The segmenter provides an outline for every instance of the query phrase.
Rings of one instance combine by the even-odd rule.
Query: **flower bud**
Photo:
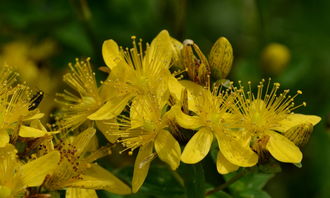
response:
[[[217,79],[222,79],[226,78],[231,70],[233,61],[233,50],[231,45],[229,41],[224,37],[220,37],[214,44],[211,50],[209,58],[209,62],[212,72],[212,76]]]
[[[302,147],[307,144],[308,141],[313,130],[313,124],[309,123],[304,123],[306,124],[301,124],[294,127],[293,127],[286,132],[285,131],[284,136],[288,138],[290,140],[295,144],[300,147]]]
[[[209,64],[207,59],[197,45],[191,40],[188,39],[183,42],[182,57],[182,63],[187,72],[188,76],[192,81],[204,86],[208,86],[210,82],[209,78],[210,73],[210,69]]]
[[[261,60],[262,67],[264,71],[272,75],[277,75],[281,73],[287,66],[290,60],[290,52],[288,48],[284,45],[277,43],[271,43],[263,50]]]

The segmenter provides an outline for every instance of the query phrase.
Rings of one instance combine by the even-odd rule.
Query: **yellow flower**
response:
[[[55,151],[49,153],[25,164],[24,164],[17,159],[15,147],[9,144],[7,146],[0,148],[0,197],[7,198],[15,197],[24,192],[27,187],[33,187],[40,186],[43,182],[46,176],[50,174],[53,171],[60,159],[60,155],[59,152]]]
[[[221,90],[218,86],[211,92],[192,82],[188,81],[181,81],[181,83],[187,90],[191,94],[189,99],[194,102],[190,109],[193,113],[192,117],[184,113],[178,107],[175,112],[176,120],[179,125],[184,128],[198,130],[189,141],[185,147],[181,157],[181,160],[186,163],[191,164],[197,163],[203,159],[209,152],[214,136],[216,137],[220,149],[217,158],[217,169],[219,173],[224,174],[238,169],[238,166],[229,162],[225,156],[228,153],[236,155],[242,159],[240,166],[252,166],[258,157],[250,150],[248,145],[241,144],[237,139],[240,133],[239,131],[234,132],[229,130],[234,127],[235,122],[232,117],[228,112],[234,104],[234,97],[235,93],[231,93],[231,90]],[[244,155],[243,158],[240,156]]]
[[[95,74],[92,70],[90,62],[90,57],[85,60],[76,59],[76,63],[74,65],[70,63],[69,66],[70,72],[64,75],[64,80],[75,92],[66,90],[65,89],[64,93],[58,93],[55,101],[61,105],[61,112],[56,116],[57,124],[61,130],[73,130],[86,122],[90,121],[89,117],[100,109],[104,103],[106,103],[106,98],[102,97],[95,78]],[[108,125],[109,122],[112,123],[114,119],[107,119],[103,120],[96,120],[96,126],[104,135],[110,142],[114,143],[117,138],[108,132],[113,127]],[[126,105],[126,102],[121,101],[117,100],[122,98],[112,98],[111,102],[112,106],[110,105],[111,111],[116,115],[120,113]],[[107,104],[111,103],[109,102]]]
[[[54,75],[54,71],[50,71],[48,65],[48,58],[53,55],[56,50],[55,42],[47,39],[37,43],[29,41],[18,40],[11,42],[5,44],[1,50],[0,57],[0,65],[5,64],[13,70],[19,73],[21,80],[28,83],[32,87],[36,87],[44,91],[50,97],[45,97],[43,100],[48,102],[41,103],[40,108],[43,112],[50,112],[54,107],[53,95],[54,95],[59,83],[58,84],[59,79],[57,75]]]
[[[294,114],[293,111],[301,106],[305,106],[306,102],[295,106],[294,99],[303,92],[299,91],[293,96],[288,95],[290,90],[285,90],[281,93],[277,93],[281,84],[275,82],[270,90],[270,78],[265,91],[264,87],[264,80],[261,81],[258,86],[258,91],[256,95],[254,95],[251,89],[251,82],[247,83],[249,87],[247,92],[244,91],[244,87],[240,84],[239,93],[236,99],[236,105],[232,111],[236,120],[238,121],[237,126],[240,130],[243,138],[242,143],[250,145],[253,150],[261,157],[264,155],[265,151],[269,151],[272,156],[279,161],[290,163],[300,163],[302,159],[302,154],[299,148],[284,135],[294,127],[304,124],[316,125],[321,119],[320,117],[312,115]],[[231,157],[224,155],[232,163],[238,165],[239,160],[234,161]],[[232,157],[237,158],[237,156],[233,156]]]
[[[168,97],[168,79],[173,80],[174,76],[171,76],[169,69],[172,59],[172,49],[171,39],[167,31],[163,29],[157,36],[149,46],[147,43],[147,47],[144,53],[141,39],[137,45],[135,40],[135,36],[133,36],[133,48],[124,50],[123,48],[119,48],[116,42],[112,40],[105,41],[103,45],[102,51],[105,62],[111,70],[111,72],[107,80],[102,85],[100,93],[107,101],[99,110],[87,117],[92,120],[106,120],[111,119],[120,114],[123,109],[130,99],[140,101],[142,100],[138,97],[142,97],[146,94],[150,94],[154,95],[155,99],[165,103]],[[113,108],[117,106],[122,108]]]
[[[131,106],[130,118],[123,116],[119,116],[120,130],[113,132],[121,138],[118,141],[122,143],[126,148],[125,150],[130,150],[129,153],[132,153],[135,149],[140,148],[135,162],[132,185],[132,189],[134,193],[137,192],[142,185],[147,175],[151,161],[158,155],[161,160],[165,162],[174,170],[179,166],[181,151],[180,146],[176,139],[172,135],[170,131],[171,125],[171,121],[174,119],[172,110],[165,112],[167,106],[161,105],[151,96],[146,95],[138,101],[134,100]]]
[[[103,102],[99,94],[97,85],[95,75],[92,70],[90,63],[90,59],[88,57],[86,60],[82,60],[76,59],[76,63],[74,65],[70,63],[69,66],[70,72],[64,75],[63,80],[76,92],[72,92],[65,90],[64,93],[57,94],[58,98],[55,100],[62,105],[61,113],[59,119],[59,124],[61,128],[68,129],[74,129],[76,128],[86,121],[88,116],[95,112],[101,106]]]
[[[95,134],[95,129],[89,128],[74,137],[68,137],[56,144],[54,148],[51,146],[42,144],[40,148],[49,153],[49,149],[53,149],[58,150],[61,155],[60,161],[51,175],[47,177],[43,185],[49,190],[59,190],[64,188],[68,189],[67,194],[72,197],[74,197],[75,193],[88,192],[92,194],[96,194],[92,190],[100,189],[109,191],[118,194],[130,194],[131,190],[128,186],[115,176],[100,166],[92,162],[109,154],[109,147],[104,147],[97,150],[93,149],[91,150],[87,147],[95,147],[90,145],[91,141]],[[78,188],[83,190],[75,190],[70,188]],[[48,149],[42,149],[45,147]]]
[[[4,91],[0,95],[0,147],[5,146],[10,140],[15,142],[19,134],[21,129],[25,130],[25,137],[39,137],[34,132],[29,130],[29,128],[23,128],[27,125],[32,121],[42,118],[44,114],[40,113],[38,109],[31,108],[35,105],[32,94],[32,91],[28,86],[19,84],[14,87],[10,86]],[[11,136],[8,135],[11,134]]]

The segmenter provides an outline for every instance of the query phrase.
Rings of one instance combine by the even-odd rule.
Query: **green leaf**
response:
[[[261,190],[266,184],[274,175],[275,174],[264,173],[253,171],[252,171],[231,185],[230,185],[229,189],[234,193],[241,192],[251,189],[252,190]],[[224,176],[227,181],[232,177],[239,173],[240,171],[230,174]],[[247,171],[246,169],[244,170],[240,170],[243,171]],[[253,169],[256,170],[258,169]]]
[[[211,195],[207,196],[207,198],[233,198],[231,195],[223,191],[218,191],[220,192],[217,192]]]
[[[155,166],[151,168],[150,167],[149,172],[147,178],[145,182],[141,188],[141,192],[152,195],[156,197],[181,197],[184,193],[183,185],[178,177],[175,172],[171,171],[168,166]]]
[[[187,164],[181,163],[181,165],[179,168],[179,172],[183,179],[187,198],[204,198],[205,196],[205,184],[204,171],[201,162],[200,163],[194,164]]]
[[[302,168],[302,163],[294,163],[295,166],[299,168]]]
[[[178,198],[184,196],[184,191],[183,182],[180,176],[175,172],[171,170],[168,166],[164,166],[163,163],[158,160],[154,160],[149,170],[148,175],[144,183],[138,192],[134,195],[127,195],[123,197],[137,197],[141,198],[153,196],[154,197],[164,198],[169,197]],[[125,181],[131,181],[133,173],[132,167],[127,167],[122,169],[115,171],[115,174]],[[119,196],[101,191],[97,193],[106,194],[111,194],[110,198],[111,197],[119,198],[123,196]]]
[[[238,197],[241,198],[271,198],[271,196],[266,192],[262,190],[258,190],[251,189],[244,191],[239,194]]]
[[[266,164],[258,165],[258,168],[260,172],[265,173],[270,173],[268,174],[274,173],[278,173],[282,171],[281,168],[280,164],[276,161],[272,161]]]

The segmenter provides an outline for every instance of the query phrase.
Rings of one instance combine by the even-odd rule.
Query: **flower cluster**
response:
[[[313,128],[320,120],[318,116],[298,114],[293,111],[307,103],[295,105],[294,100],[302,91],[291,96],[288,90],[280,91],[280,84],[264,80],[259,81],[255,93],[251,82],[236,84],[226,79],[230,71],[233,60],[233,50],[228,40],[222,37],[217,40],[211,50],[210,54],[207,58],[192,40],[187,40],[182,43],[171,37],[167,31],[163,29],[150,44],[146,44],[132,36],[132,48],[119,47],[115,41],[109,39],[103,43],[102,52],[106,67],[99,67],[108,74],[107,78],[98,85],[92,67],[90,58],[76,60],[75,64],[69,64],[69,72],[63,76],[64,81],[71,89],[57,95],[56,100],[62,109],[55,115],[57,131],[48,132],[39,119],[44,115],[39,113],[38,106],[42,96],[42,91],[36,94],[24,84],[16,84],[17,75],[5,67],[0,72],[0,82],[3,87],[0,91],[0,158],[0,196],[9,197],[22,193],[29,194],[27,187],[42,186],[45,192],[66,189],[66,197],[78,197],[82,194],[97,197],[95,189],[105,190],[118,194],[128,194],[137,192],[145,181],[152,161],[157,158],[166,163],[174,171],[180,166],[180,162],[194,164],[199,162],[208,155],[213,142],[217,142],[218,148],[216,163],[217,171],[221,174],[226,174],[237,170],[241,167],[251,167],[273,158],[281,162],[298,164],[302,161],[302,154],[300,149],[308,140]],[[123,149],[119,153],[136,154],[131,187],[95,162],[99,158],[111,154],[111,144],[121,144]],[[95,134],[99,130],[110,144],[100,148]],[[26,147],[18,152],[15,146],[22,142]],[[42,171],[37,172],[38,166],[43,166]],[[13,178],[8,182],[7,177]]]

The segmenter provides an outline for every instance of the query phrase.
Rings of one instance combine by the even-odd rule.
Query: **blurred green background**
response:
[[[297,197],[320,198],[330,198],[330,53],[330,0],[293,0],[289,1],[281,0],[148,0],[100,0],[96,1],[84,0],[0,0],[0,56],[1,64],[6,63],[17,62],[23,47],[19,45],[10,48],[11,44],[18,42],[28,46],[25,50],[26,61],[31,60],[35,63],[36,68],[51,70],[48,76],[53,76],[54,71],[61,74],[65,68],[68,62],[72,62],[77,57],[91,57],[95,68],[104,65],[101,53],[102,42],[107,39],[114,39],[122,46],[130,46],[130,36],[135,35],[149,42],[161,29],[167,29],[171,35],[181,41],[187,38],[194,40],[207,55],[217,37],[226,36],[234,48],[234,67],[228,79],[258,82],[261,78],[270,76],[281,83],[283,87],[293,90],[302,90],[303,94],[297,101],[307,101],[307,107],[298,109],[298,112],[322,116],[322,122],[316,126],[309,143],[304,149],[303,167],[299,169],[291,165],[284,165],[281,173],[277,175],[266,185],[266,189],[272,197],[277,198]],[[289,50],[290,58],[282,71],[275,73],[269,72],[267,68],[268,64],[262,61],[264,47],[273,42],[282,44]],[[54,84],[57,80],[47,80],[48,84]],[[23,61],[23,69],[27,63]]]

